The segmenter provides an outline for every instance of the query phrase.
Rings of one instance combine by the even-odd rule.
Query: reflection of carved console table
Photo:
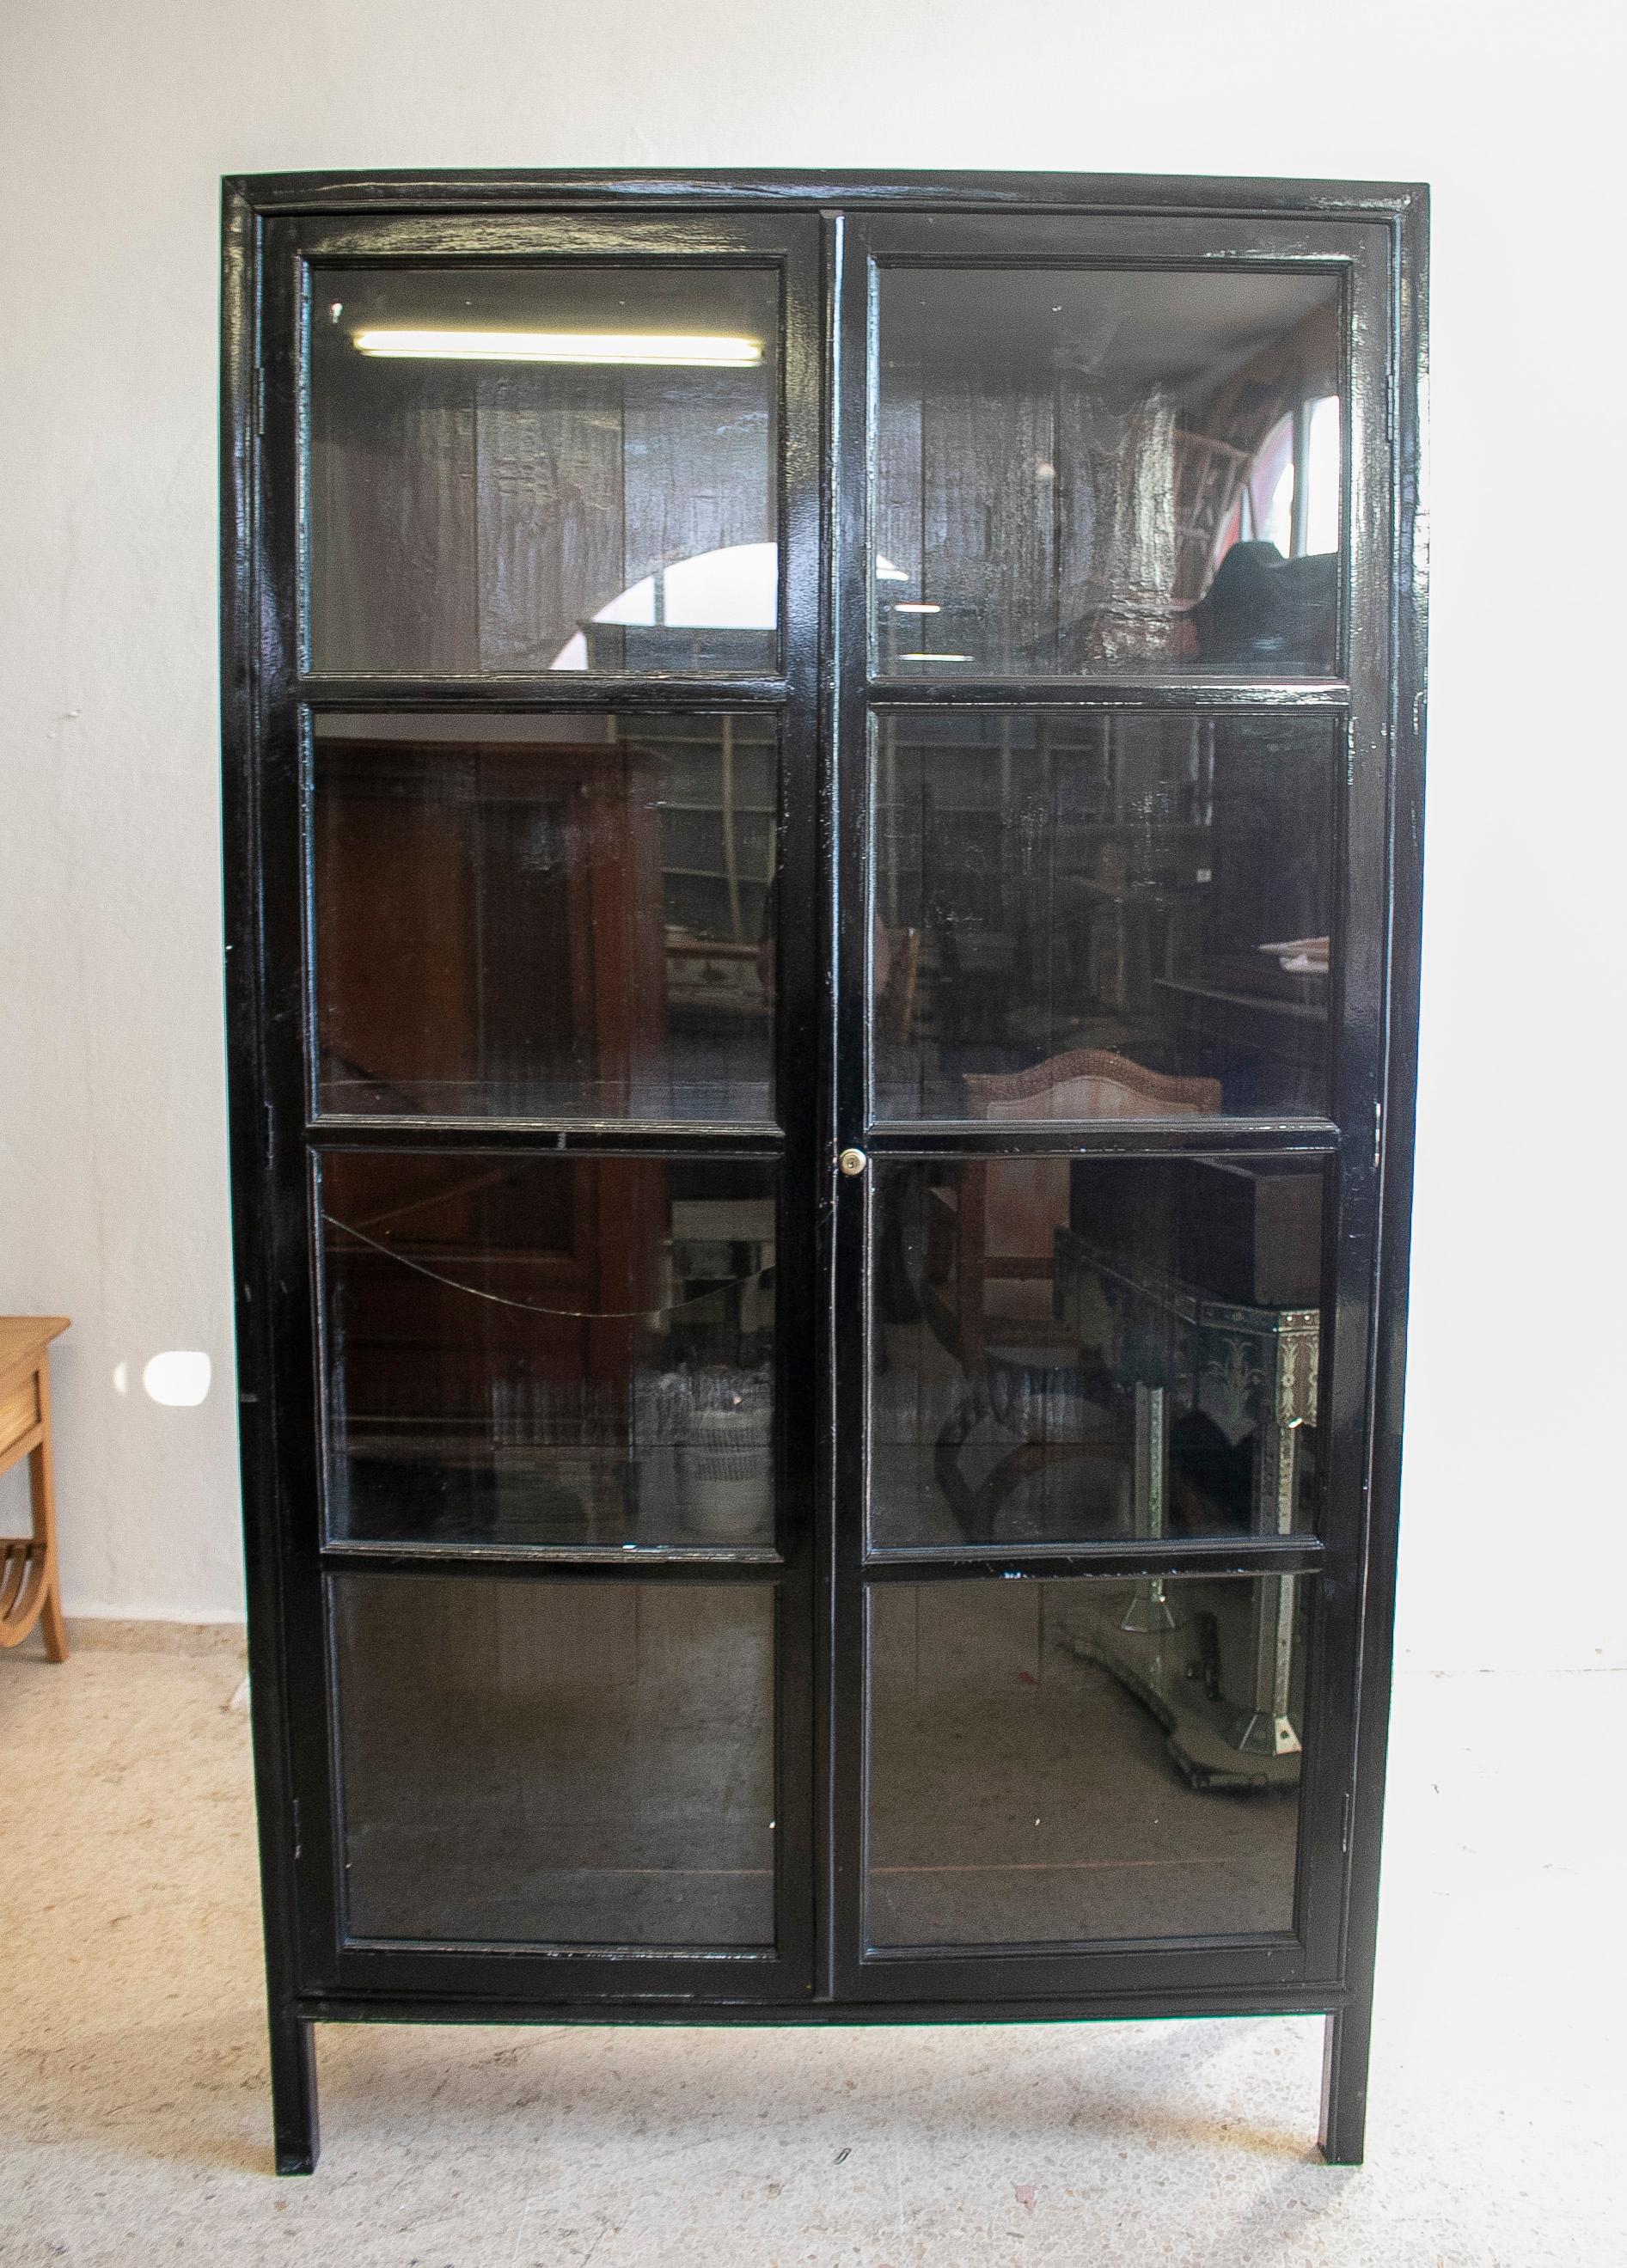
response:
[[[1077,1336],[1083,1362],[1134,1390],[1136,1414],[1134,1501],[1136,1535],[1149,1541],[1166,1534],[1170,1403],[1203,1413],[1233,1447],[1255,1436],[1252,1528],[1259,1535],[1288,1535],[1295,1526],[1300,1429],[1316,1424],[1321,1316],[1317,1308],[1248,1306],[1215,1300],[1190,1285],[1142,1267],[1132,1276],[1076,1231],[1056,1232],[1055,1294],[1058,1312]],[[1236,1739],[1245,1753],[1288,1754],[1300,1747],[1290,1714],[1289,1683],[1293,1634],[1293,1580],[1284,1575],[1262,1581],[1255,1629],[1253,1690]],[[1140,1585],[1126,1628],[1168,1627],[1173,1618],[1161,1581]]]

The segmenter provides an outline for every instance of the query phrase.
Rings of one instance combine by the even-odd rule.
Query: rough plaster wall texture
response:
[[[66,1585],[70,1612],[230,1616],[239,1605],[221,1030],[214,582],[217,177],[226,170],[495,165],[1015,166],[1423,178],[1435,185],[1435,608],[1426,971],[1402,1615],[1403,1646],[1425,1665],[1627,1661],[1621,1614],[1627,1552],[1609,1413],[1624,1351],[1621,1214],[1574,1119],[1613,1084],[1623,793],[1618,724],[1579,667],[1610,656],[1620,567],[1602,372],[1614,364],[1617,11],[1570,1],[1535,14],[1410,0],[1336,11],[1175,0],[1152,11],[1060,0],[623,2],[614,11],[505,0],[250,6],[246,0],[11,0],[0,61],[6,537],[0,556],[5,714],[0,848],[0,1307],[73,1312],[57,1360]],[[211,1353],[217,1388],[196,1410],[159,1409],[140,1392],[141,1365],[171,1346]],[[1520,1560],[1528,1537],[1562,1547],[1550,1572]]]

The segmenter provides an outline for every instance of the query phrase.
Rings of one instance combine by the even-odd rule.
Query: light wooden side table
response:
[[[0,1648],[16,1646],[40,1623],[48,1659],[61,1663],[68,1655],[60,1597],[55,1532],[48,1366],[49,1344],[69,1328],[70,1318],[48,1316],[0,1316],[0,1475],[27,1455],[29,1459],[33,1532],[28,1538],[0,1538]]]

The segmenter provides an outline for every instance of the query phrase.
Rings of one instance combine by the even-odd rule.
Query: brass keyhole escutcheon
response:
[[[866,1154],[857,1147],[847,1147],[841,1152],[838,1160],[839,1168],[843,1174],[850,1177],[857,1177],[865,1172],[867,1163]]]

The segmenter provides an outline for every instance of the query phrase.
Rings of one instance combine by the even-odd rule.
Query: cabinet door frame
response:
[[[413,711],[445,721],[492,713],[751,713],[777,722],[781,748],[776,856],[784,895],[817,896],[817,693],[824,614],[820,572],[821,269],[817,218],[803,214],[438,213],[428,209],[245,216],[227,254],[226,879],[239,1399],[268,1950],[274,2004],[354,1993],[368,2005],[519,1997],[534,2005],[799,2004],[813,1992],[817,1815],[814,1784],[814,1375],[791,1348],[793,1317],[814,1314],[816,1125],[788,1104],[818,1043],[818,938],[788,924],[777,954],[777,1124],[352,1115],[320,1108],[314,1076],[308,858],[312,719],[325,712]],[[769,269],[780,276],[780,375],[777,467],[780,666],[752,676],[343,673],[302,666],[309,276],[324,263],[453,267],[467,262]],[[374,1150],[548,1159],[718,1159],[772,1163],[778,1169],[777,1386],[778,1551],[769,1554],[677,1547],[620,1553],[452,1551],[350,1543],[326,1533],[322,1512],[320,1245],[312,1162],[325,1154]],[[775,1639],[775,1942],[771,1950],[348,1940],[345,1936],[330,1587],[350,1569],[399,1577],[467,1572],[563,1584],[755,1583],[771,1592]]]
[[[872,1163],[862,1179],[833,1175],[836,1253],[831,1281],[834,1374],[831,1549],[834,1597],[832,1981],[840,1999],[1013,2003],[1071,1994],[1095,2002],[1127,1995],[1168,2008],[1236,1990],[1342,1986],[1351,1805],[1362,1688],[1363,1572],[1369,1553],[1366,1447],[1376,1422],[1371,1357],[1381,1227],[1379,1181],[1385,1074],[1386,963],[1391,909],[1393,562],[1402,534],[1395,480],[1395,280],[1389,232],[1358,218],[1108,210],[1091,212],[866,212],[836,223],[838,430],[833,456],[836,652],[833,766],[838,842],[833,1151],[859,1148]],[[1201,672],[1022,678],[926,668],[906,681],[877,671],[870,620],[880,348],[879,276],[886,269],[1056,268],[1327,273],[1340,282],[1345,472],[1338,674],[1308,680]],[[1327,717],[1345,736],[1333,840],[1333,1067],[1325,1116],[1126,1121],[1067,1126],[875,1117],[871,1097],[871,721],[930,709]],[[1061,1155],[1079,1157],[1321,1158],[1327,1169],[1321,1438],[1329,1445],[1317,1534],[1285,1550],[1262,1537],[1136,1552],[1114,1545],[872,1547],[865,1534],[875,1168],[893,1160]],[[1311,1652],[1293,1931],[1274,1934],[1048,1946],[870,1949],[865,1935],[868,1602],[878,1584],[1267,1570],[1309,1578]]]

